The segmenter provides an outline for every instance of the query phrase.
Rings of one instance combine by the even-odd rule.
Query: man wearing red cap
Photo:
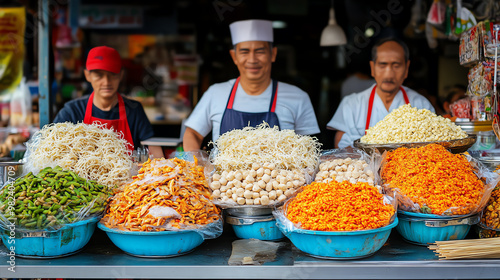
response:
[[[88,124],[99,122],[106,125],[121,134],[129,143],[131,149],[140,147],[140,141],[145,140],[154,136],[154,132],[141,104],[136,101],[124,98],[117,92],[119,84],[122,78],[123,74],[121,70],[121,59],[119,54],[115,49],[104,46],[100,46],[94,48],[89,52],[84,72],[86,80],[92,85],[94,91],[91,95],[67,102],[55,118],[54,123],[64,122],[68,121],[74,123],[82,122]]]

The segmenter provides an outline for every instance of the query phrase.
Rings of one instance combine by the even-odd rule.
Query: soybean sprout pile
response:
[[[81,123],[75,124],[67,122],[47,125],[37,132],[27,144],[27,150],[24,160],[24,173],[31,172],[35,174],[41,169],[48,167],[54,167],[58,165],[64,169],[72,170],[79,176],[88,180],[94,180],[103,185],[110,186],[120,185],[130,178],[130,171],[133,164],[127,149],[128,143],[113,130],[105,128],[103,125],[95,124],[90,125]]]
[[[271,127],[265,122],[255,127],[246,127],[242,129],[236,129],[225,133],[216,140],[214,144],[215,148],[215,156],[213,156],[213,164],[220,170],[224,170],[228,171],[242,169],[251,169],[253,163],[267,164],[274,164],[277,169],[284,169],[291,170],[296,169],[315,168],[320,156],[320,144],[315,137],[304,135],[298,135],[292,130],[285,129],[280,131],[277,126]]]

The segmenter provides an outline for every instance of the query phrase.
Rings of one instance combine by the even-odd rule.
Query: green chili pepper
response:
[[[67,196],[63,196],[59,202],[60,205],[61,203],[61,205],[65,203],[67,201],[68,197]]]
[[[37,225],[37,221],[33,221],[35,222],[26,223],[25,226],[27,228],[31,228],[36,226]]]

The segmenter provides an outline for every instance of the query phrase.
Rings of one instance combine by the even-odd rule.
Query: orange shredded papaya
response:
[[[211,193],[206,181],[203,167],[197,165],[196,158],[194,163],[180,159],[159,159],[149,160],[143,164],[137,175],[133,177],[133,181],[126,184],[112,197],[106,212],[101,222],[109,228],[117,228],[121,230],[140,231],[164,231],[167,227],[180,228],[185,228],[185,226],[204,225],[211,223],[219,219],[220,211],[211,201]],[[154,216],[149,212],[152,207],[163,207],[173,209],[179,215],[169,216]]]
[[[381,174],[383,181],[389,184],[390,188],[398,191],[404,197],[400,202],[400,208],[409,210],[413,206],[404,204],[408,200],[418,204],[422,213],[441,215],[462,215],[469,214],[476,209],[480,202],[484,193],[484,184],[476,175],[473,168],[464,155],[458,154],[453,154],[440,145],[431,144],[417,148],[399,148],[387,154],[386,161]]]
[[[291,221],[296,224],[300,224],[301,228],[309,230],[328,231],[350,231],[374,229],[387,226],[395,212],[394,206],[383,203],[383,196],[376,187],[363,182],[353,184],[347,181],[340,182],[332,181],[328,183],[315,182],[304,187],[302,191],[288,204],[286,216]]]

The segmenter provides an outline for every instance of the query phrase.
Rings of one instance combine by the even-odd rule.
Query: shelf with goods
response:
[[[486,20],[481,22],[461,34],[460,40],[460,64],[469,68],[467,94],[467,98],[462,99],[455,102],[450,105],[454,117],[457,117],[456,124],[461,125],[468,133],[477,134],[478,138],[476,145],[470,149],[474,156],[480,157],[496,148],[498,139],[494,136],[493,121],[498,110],[495,107],[497,97],[496,90],[496,77],[498,74],[495,64],[498,63],[495,54],[495,46],[498,39],[498,33],[497,29],[500,28],[500,24],[493,21]]]

